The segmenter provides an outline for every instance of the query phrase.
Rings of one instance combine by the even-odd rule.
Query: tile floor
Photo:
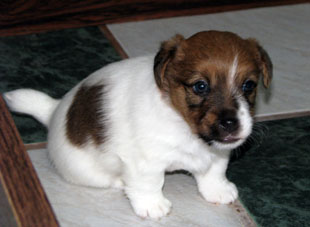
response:
[[[166,182],[164,190],[164,194],[173,204],[173,211],[169,216],[158,221],[142,220],[134,214],[128,200],[124,195],[122,191],[110,189],[109,190],[83,187],[70,184],[66,182],[58,175],[48,159],[46,149],[40,150],[29,150],[28,152],[50,202],[62,227],[71,226],[79,227],[90,226],[94,227],[105,226],[110,227],[133,226],[157,227],[161,226],[178,227],[184,226],[201,227],[223,227],[254,226],[242,207],[238,201],[233,205],[215,205],[205,202],[198,192],[195,181],[192,177],[182,174],[177,174],[166,176]]]
[[[309,37],[310,4],[299,5],[266,8],[188,17],[184,17],[129,23],[109,25],[108,27],[120,43],[130,57],[151,53],[158,49],[160,41],[165,40],[176,33],[180,33],[187,36],[201,30],[208,30],[212,29],[233,31],[244,37],[256,37],[269,53],[274,62],[274,81],[271,94],[267,92],[259,96],[257,112],[259,116],[310,111],[310,52]],[[30,150],[29,154],[60,222],[61,226],[249,226],[254,225],[245,212],[241,214],[236,210],[244,212],[243,208],[237,203],[231,206],[218,206],[206,203],[199,195],[194,181],[191,177],[183,175],[167,175],[167,183],[164,190],[165,194],[175,205],[169,218],[165,218],[158,222],[154,222],[146,220],[142,221],[134,215],[128,202],[121,191],[95,189],[76,186],[64,182],[58,175],[48,160],[46,150]]]

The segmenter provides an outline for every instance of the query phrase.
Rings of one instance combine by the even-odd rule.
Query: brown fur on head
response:
[[[247,103],[252,116],[254,113],[254,107],[256,92],[256,86],[260,77],[263,76],[263,81],[265,88],[269,87],[272,76],[272,63],[266,51],[253,39],[243,39],[235,34],[229,32],[207,31],[198,33],[187,39],[178,35],[167,41],[162,43],[161,48],[155,58],[154,68],[155,80],[160,90],[170,99],[173,106],[180,113],[190,126],[193,132],[199,134],[207,140],[216,140],[220,141],[228,137],[232,137],[237,136],[242,127],[237,115],[241,100]]]

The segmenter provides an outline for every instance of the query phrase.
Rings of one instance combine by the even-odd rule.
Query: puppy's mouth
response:
[[[237,142],[243,139],[241,138],[230,134],[222,138],[213,138],[206,135],[200,134],[199,133],[199,137],[203,140],[209,145],[211,145],[215,142],[225,144],[232,144]]]
[[[240,140],[241,140],[241,138],[231,135],[229,135],[223,138],[215,140],[222,143],[230,144],[228,143],[234,143]]]

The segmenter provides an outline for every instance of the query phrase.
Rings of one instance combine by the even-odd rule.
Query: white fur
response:
[[[39,121],[46,126],[48,126],[50,121],[51,113],[53,113],[59,102],[56,100],[41,92],[36,91],[31,89],[20,89],[15,91],[5,93],[4,97],[11,111],[28,114],[33,116]]]
[[[213,145],[218,149],[221,150],[230,150],[240,146],[241,145],[246,141],[247,137],[251,134],[253,125],[253,120],[251,116],[249,111],[249,107],[246,101],[241,95],[237,95],[238,98],[237,101],[239,105],[239,108],[237,112],[237,119],[239,119],[240,123],[240,131],[238,136],[236,137],[240,138],[239,140],[234,143],[226,144],[220,143],[215,141]]]
[[[148,56],[123,61],[109,65],[92,74],[73,89],[59,102],[53,99],[45,97],[42,93],[26,90],[15,91],[5,94],[5,98],[12,109],[19,112],[25,112],[34,116],[45,124],[49,121],[48,149],[51,160],[62,176],[72,183],[96,187],[111,187],[124,188],[134,210],[141,217],[159,218],[169,213],[172,205],[164,196],[162,192],[165,172],[180,169],[189,170],[197,179],[199,190],[206,200],[215,203],[229,203],[237,199],[237,188],[227,180],[225,176],[230,150],[238,146],[243,141],[228,145],[217,143],[213,146],[209,146],[192,133],[191,129],[183,119],[162,96],[154,80],[153,69],[154,56]],[[91,85],[104,84],[104,102],[103,107],[105,114],[108,118],[105,124],[107,128],[107,139],[105,143],[98,147],[90,143],[82,147],[76,147],[69,142],[65,134],[66,114],[74,96],[82,82]],[[252,122],[246,102],[240,98],[239,103],[241,107],[238,113],[242,128],[239,136],[245,139],[251,131]],[[32,102],[33,98],[40,101]],[[233,65],[232,72],[236,69]]]
[[[234,90],[235,88],[234,83],[235,77],[236,79],[236,74],[238,66],[238,56],[237,54],[234,58],[233,62],[230,68],[228,77],[229,79],[229,84],[231,88],[232,89]]]

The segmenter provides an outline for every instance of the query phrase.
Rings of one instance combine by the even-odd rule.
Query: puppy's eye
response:
[[[207,82],[203,81],[200,81],[196,82],[193,86],[193,91],[198,95],[202,95],[207,93],[208,91],[209,93],[210,88]]]
[[[250,80],[248,80],[244,82],[242,86],[242,89],[245,94],[250,94],[255,89],[257,85],[254,81]]]

